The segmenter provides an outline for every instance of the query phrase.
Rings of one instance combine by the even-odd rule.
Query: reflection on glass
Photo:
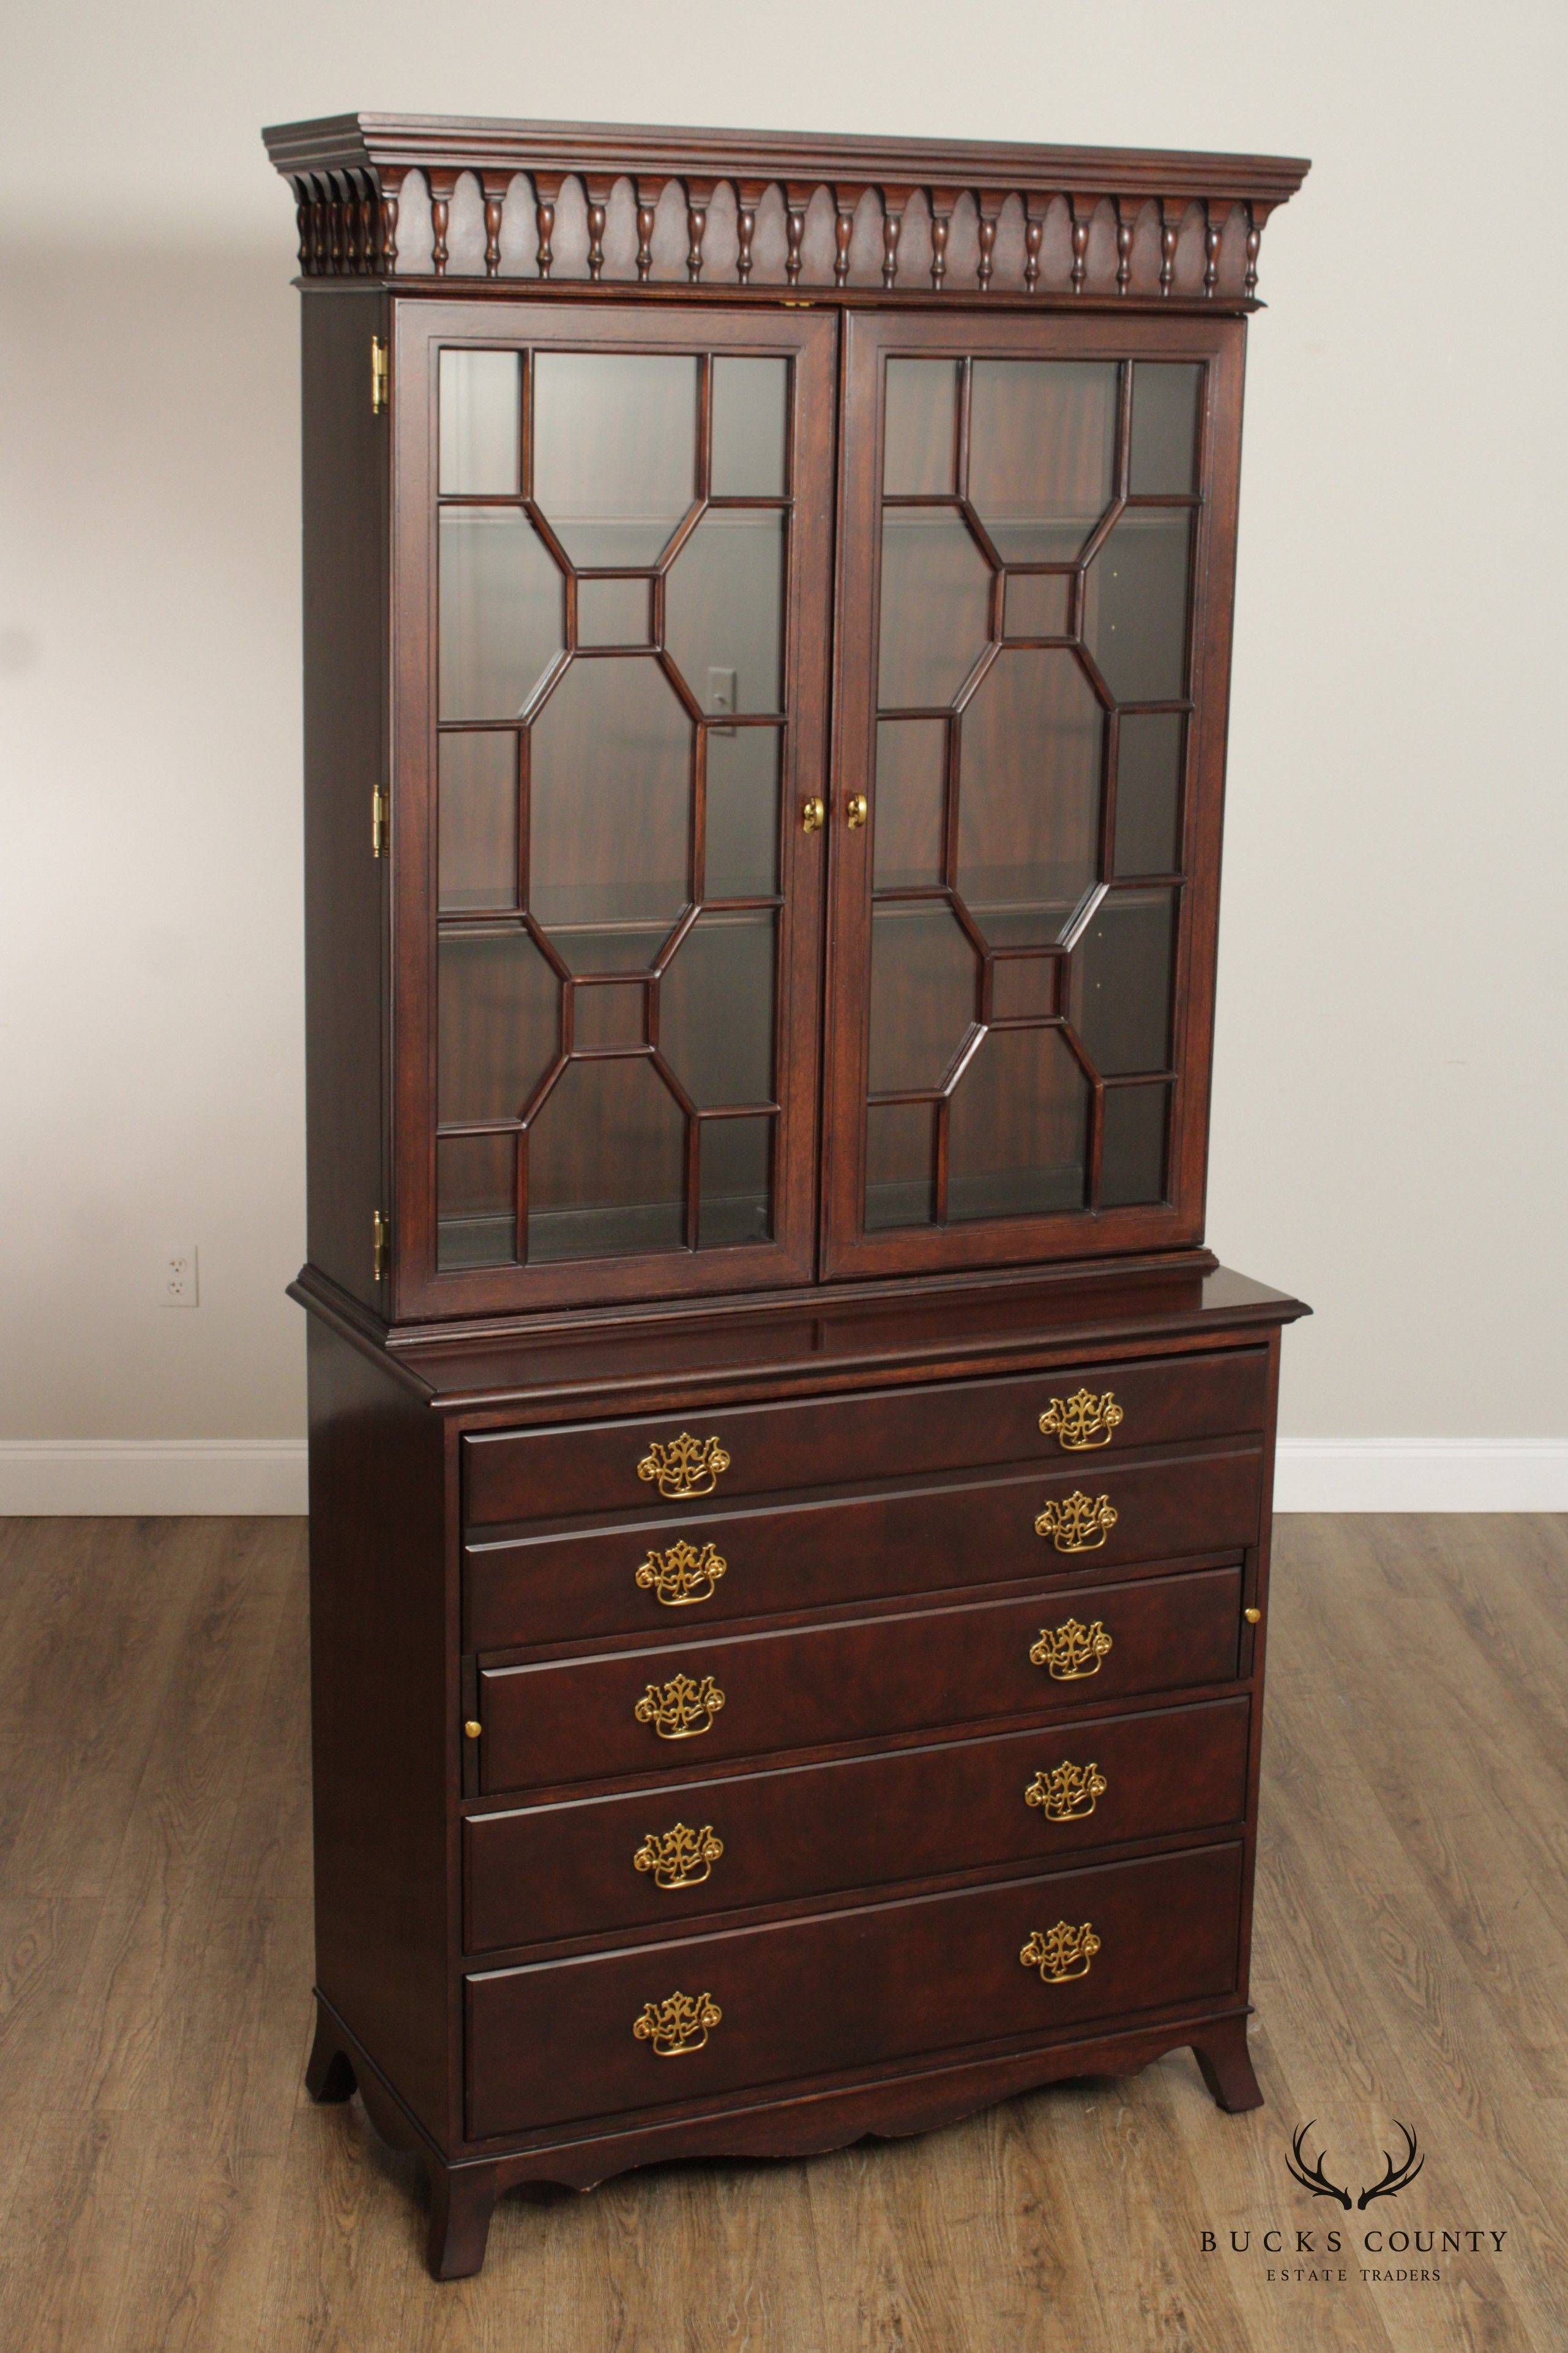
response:
[[[1114,363],[974,360],[972,371],[969,492],[1005,562],[1040,563],[1071,561],[1110,501],[1118,404],[1118,368]]]
[[[785,515],[777,510],[710,510],[673,562],[666,586],[666,645],[702,710],[754,713],[780,710],[784,533]]]
[[[707,900],[772,895],[777,891],[780,732],[773,728],[706,729],[706,896]]]
[[[884,422],[884,491],[886,495],[951,495],[955,487],[955,469],[958,365],[953,360],[889,360],[887,364]]]
[[[1179,802],[1185,718],[1180,713],[1124,713],[1119,721],[1118,734],[1114,871],[1118,878],[1174,871],[1180,869]]]
[[[472,733],[442,735],[439,747],[438,895],[442,910],[502,909],[517,905],[518,743],[514,733]]]
[[[647,988],[640,981],[579,985],[573,990],[574,1050],[634,1050],[645,1044]]]
[[[994,960],[992,967],[992,1018],[996,1021],[1052,1018],[1057,1012],[1058,979],[1062,959],[1049,956],[1003,956]]]
[[[938,884],[942,881],[945,817],[948,723],[941,720],[882,721],[877,730],[876,787],[873,801],[875,887],[885,890]]]
[[[528,1257],[531,1262],[600,1258],[683,1247],[685,1117],[647,1056],[570,1063],[542,1106],[528,1135]]]
[[[977,543],[957,512],[889,508],[883,517],[879,704],[884,711],[948,706],[988,641],[992,572]]]
[[[440,1271],[508,1264],[513,1261],[515,1232],[515,1135],[507,1134],[440,1139],[437,1145],[437,1267]]]
[[[1084,639],[1114,698],[1121,703],[1181,699],[1185,691],[1185,656],[1191,509],[1134,509],[1124,511],[1088,569]]]
[[[973,949],[949,908],[942,902],[887,902],[873,905],[869,1029],[868,1092],[873,1094],[939,1088],[967,1035],[975,1015],[977,962]]]
[[[988,1031],[956,1087],[950,1117],[948,1216],[951,1221],[1079,1209],[1084,1202],[1089,1087],[1081,1069],[1057,1029]]]
[[[439,367],[439,491],[444,495],[468,494],[516,495],[520,488],[520,355],[514,352],[442,350]]]
[[[1139,362],[1134,368],[1130,486],[1132,495],[1184,494],[1195,491],[1199,406],[1204,370],[1200,364]]]
[[[1096,875],[1105,714],[1079,662],[1069,651],[1005,650],[987,670],[961,721],[958,881],[961,895],[990,944],[1047,945],[1058,942]]]
[[[1090,1059],[1102,1076],[1163,1071],[1169,1067],[1176,891],[1111,891],[1102,899],[1072,955],[1072,1020]]]
[[[1005,585],[1005,635],[1010,638],[1059,637],[1068,634],[1070,580],[1062,574],[1010,574]]]
[[[557,1050],[559,1030],[557,980],[527,933],[517,926],[472,927],[442,935],[438,946],[438,1119],[443,1125],[518,1118]]]
[[[647,968],[687,900],[693,727],[662,669],[651,657],[607,658],[572,663],[552,693],[531,733],[531,906],[572,971]]]
[[[439,521],[439,715],[446,720],[515,718],[549,663],[564,645],[564,581],[557,566],[521,511],[513,509],[443,509]]]
[[[648,644],[650,638],[650,584],[645,579],[611,579],[580,578],[577,586],[577,643],[585,646],[625,646]]]
[[[713,497],[783,496],[785,489],[785,444],[789,363],[782,358],[719,356],[711,364],[712,414],[710,488]]]
[[[935,1106],[930,1103],[869,1106],[867,1113],[867,1145],[865,1227],[869,1231],[931,1224],[935,1215],[934,1172]]]
[[[659,986],[660,1053],[698,1108],[773,1102],[774,914],[766,910],[703,913],[680,944]]]
[[[1106,1088],[1104,1095],[1100,1200],[1101,1208],[1156,1203],[1165,1199],[1164,1166],[1170,1087],[1158,1084]]]
[[[770,1173],[773,1124],[771,1117],[740,1119],[707,1119],[701,1123],[700,1135],[699,1247],[703,1249],[769,1240],[771,1232]]]
[[[574,564],[592,567],[652,565],[694,497],[697,405],[697,360],[686,355],[541,352],[533,359],[533,493]]]

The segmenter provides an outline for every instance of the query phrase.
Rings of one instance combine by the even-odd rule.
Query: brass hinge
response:
[[[385,854],[388,838],[390,819],[389,794],[384,788],[377,785],[373,790],[372,826],[372,857],[378,860]]]
[[[379,1284],[385,1277],[389,1246],[389,1229],[387,1219],[379,1208],[373,1213],[373,1281]]]
[[[378,336],[372,336],[371,381],[373,415],[380,416],[389,408],[390,401],[389,353],[386,343]]]

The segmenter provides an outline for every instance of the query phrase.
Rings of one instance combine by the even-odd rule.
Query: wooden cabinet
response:
[[[1193,2046],[1222,2105],[1247,2105],[1247,1968],[1279,1335],[1300,1305],[1215,1267],[1203,1219],[1243,359],[1264,220],[1305,173],[1291,161],[352,117],[266,134],[298,201],[303,301],[308,1031],[312,1578],[319,2035],[309,2080],[322,2098],[352,2089],[431,2172],[433,2268],[475,2269],[496,2192],[529,2178],[582,2182],[668,2155],[803,2150],[930,2124],[1025,2087]]]

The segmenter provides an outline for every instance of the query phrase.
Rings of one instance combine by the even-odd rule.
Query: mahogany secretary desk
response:
[[[579,2184],[668,2156],[802,2152],[920,2129],[1058,2077],[1135,2068],[1186,2044],[1222,2107],[1257,2104],[1245,2030],[1278,1345],[1299,1303],[1219,1268],[1202,1240],[1243,360],[1263,222],[1307,170],[1288,160],[353,115],[265,134],[298,200],[303,300],[309,1173],[311,1595],[318,2032],[308,2080],[424,2157],[437,2275],[478,2269],[497,2191],[533,2178]]]

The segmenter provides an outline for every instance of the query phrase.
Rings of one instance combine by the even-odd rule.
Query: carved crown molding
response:
[[[308,278],[471,279],[617,284],[1003,294],[1046,300],[1134,299],[1249,306],[1256,297],[1259,240],[1269,213],[1298,190],[1310,166],[1297,158],[356,114],[271,128],[263,133],[269,156],[296,193],[301,270]]]

